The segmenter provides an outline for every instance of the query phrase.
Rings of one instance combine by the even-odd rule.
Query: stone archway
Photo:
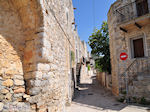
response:
[[[37,71],[36,70],[36,62],[39,55],[40,57],[40,52],[41,51],[37,52],[37,46],[41,43],[35,42],[41,39],[37,37],[37,36],[40,31],[41,31],[40,27],[43,23],[42,19],[42,15],[39,3],[35,0],[1,0],[0,5],[0,83],[0,101],[7,105],[6,103],[15,102],[15,101],[20,102],[24,102],[25,99],[22,97],[26,94],[30,94],[28,90],[31,88],[30,80],[35,78],[34,77],[33,72]],[[9,106],[8,104],[8,110],[9,108],[10,104]]]
[[[6,80],[2,77],[0,79],[2,83],[7,80],[4,84],[5,84],[4,89],[6,89],[4,92],[10,99],[8,103],[12,103],[16,106],[19,103],[27,104],[32,107],[36,111],[65,111],[65,106],[66,98],[68,90],[68,83],[69,59],[69,47],[70,43],[75,43],[72,38],[74,34],[71,26],[73,19],[73,7],[70,1],[65,1],[53,0],[55,1],[47,0],[1,0],[0,5],[0,21],[4,21],[0,23],[0,48],[1,46],[0,55],[4,57],[0,62],[0,72],[3,76],[5,73],[7,77]],[[69,26],[65,23],[66,18],[65,7],[69,7],[69,18],[68,22]],[[28,99],[24,97],[25,94],[30,95]],[[9,109],[9,105],[5,104],[7,109]],[[9,69],[13,70],[6,74],[9,70]],[[25,110],[22,107],[20,111]],[[8,65],[8,67],[4,67],[4,65]],[[13,103],[17,100],[17,104]],[[73,44],[71,49],[74,49]],[[1,82],[0,87],[2,87]],[[5,103],[2,98],[3,103]],[[1,92],[0,95],[3,95]]]

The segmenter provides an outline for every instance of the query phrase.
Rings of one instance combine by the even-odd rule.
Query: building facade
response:
[[[124,92],[128,97],[142,98],[142,97],[147,99],[150,100],[150,0],[118,0],[113,4],[112,4],[110,9],[108,13],[108,23],[109,27],[110,43],[111,63],[112,67],[112,90],[115,95],[119,95],[119,94]],[[126,53],[128,58],[124,61],[120,59],[120,54],[122,53]]]
[[[73,11],[72,0],[62,0],[64,1],[56,0],[1,0],[0,3],[0,111],[23,112],[65,112],[65,106],[68,101],[70,104],[71,96],[71,82],[73,73],[72,68],[76,71],[76,65],[77,63],[83,55],[79,53],[86,52],[79,49],[84,46],[81,44],[77,45],[79,38],[77,33],[74,27],[74,16]],[[73,57],[79,57],[74,59]]]

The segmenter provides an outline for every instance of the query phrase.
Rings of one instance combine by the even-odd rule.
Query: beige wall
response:
[[[108,13],[108,23],[109,27],[110,43],[111,62],[112,68],[112,90],[115,95],[119,95],[119,86],[120,76],[125,70],[133,61],[134,59],[131,55],[131,39],[135,38],[141,35],[143,35],[144,42],[145,58],[146,56],[150,57],[149,52],[150,46],[149,48],[150,30],[150,26],[149,19],[146,18],[149,16],[145,16],[137,18],[136,18],[133,20],[128,21],[123,23],[118,23],[117,19],[117,13],[115,10],[120,7],[126,4],[132,2],[130,1],[123,2],[119,0],[112,5]],[[122,52],[126,52],[129,56],[127,60],[127,61],[124,62],[120,60],[120,53]],[[134,25],[134,22],[138,22],[139,23],[139,20],[142,26],[142,28],[140,29]],[[125,28],[128,32],[126,33],[120,30],[120,26],[121,27]],[[144,19],[141,22],[140,20]]]
[[[69,68],[76,66],[70,63],[70,53],[71,51],[75,52],[75,41],[74,36],[77,32],[74,32],[72,23],[74,20],[72,1],[61,1],[57,0],[53,1],[49,0],[42,1],[42,0],[37,1],[35,0],[30,1],[28,0],[1,0],[0,5],[0,21],[2,21],[0,24],[0,44],[1,48],[0,53],[1,57],[0,62],[0,73],[1,91],[0,95],[1,105],[5,106],[5,111],[7,111],[15,108],[18,111],[36,111],[40,112],[42,111],[61,112],[65,112],[65,104],[68,99],[69,101],[70,77],[71,73]],[[21,104],[21,108],[17,106]],[[17,101],[17,104],[12,102]],[[23,96],[26,99],[22,99]]]
[[[76,64],[87,51],[84,47],[76,32],[72,23],[74,22],[74,15],[73,11],[72,0],[66,0],[62,1],[58,0],[6,0],[1,0],[0,5],[0,24],[0,57],[1,55],[0,62],[0,105],[6,108],[2,110],[5,111],[16,109],[16,111],[32,111],[43,112],[47,111],[54,112],[65,112],[65,107],[66,103],[71,102],[71,68],[75,68],[73,69],[76,70]],[[71,51],[74,52],[76,58],[76,47],[78,52],[78,61],[71,61]]]
[[[111,82],[112,84],[111,75],[110,74],[103,72],[98,72],[97,70],[96,78],[99,82],[101,86],[105,87],[110,90],[111,90]]]
[[[31,72],[35,71],[36,69],[35,63],[37,62],[35,55],[35,53],[37,49],[34,42],[38,40],[39,39],[35,33],[39,30],[35,28],[39,28],[37,27],[41,25],[40,19],[43,19],[38,14],[40,10],[40,8],[39,4],[35,1],[25,1],[19,0],[21,1],[11,0],[1,0],[0,5],[0,17],[1,15],[0,22],[1,20],[0,27],[0,40],[1,40],[0,44],[1,48],[0,53],[1,54],[0,65],[1,89],[0,95],[1,105],[5,105],[5,109],[10,111],[14,108],[19,109],[18,105],[22,105],[20,108],[23,110],[29,111],[30,107],[28,102],[23,103],[23,97],[26,98],[30,96],[26,95],[25,95],[31,87],[28,83],[28,77],[32,77]],[[16,104],[12,103],[14,102],[19,102]],[[38,10],[35,8],[39,7],[39,9]],[[29,75],[28,76],[29,71],[30,73]],[[9,107],[11,106],[12,108]]]

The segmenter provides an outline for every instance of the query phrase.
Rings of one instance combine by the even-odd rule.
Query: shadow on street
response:
[[[73,102],[81,106],[85,106],[91,108],[97,109],[99,110],[103,110],[101,111],[105,110],[118,111],[125,112],[127,111],[120,111],[123,110],[127,107],[130,106],[124,103],[118,102],[115,97],[111,92],[112,91],[107,90],[101,86],[97,80],[96,81],[96,76],[91,76],[89,80],[91,80],[90,82],[90,84],[87,80],[86,83],[81,83],[79,86],[79,90],[76,90],[75,95],[75,100],[74,98]],[[150,112],[150,110],[147,110],[147,112]],[[138,107],[137,105],[136,109]],[[134,112],[136,112],[135,110]],[[140,112],[139,110],[138,112]],[[145,112],[144,110],[143,112]]]

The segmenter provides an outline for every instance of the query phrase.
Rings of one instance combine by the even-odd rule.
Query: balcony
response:
[[[137,0],[134,2],[132,2],[121,7],[117,9],[116,10],[117,18],[117,22],[118,24],[122,24],[130,21],[133,20],[140,18],[146,15],[148,15],[148,18],[150,18],[149,13],[150,15],[150,10],[149,12],[150,8],[148,6],[148,0]]]

